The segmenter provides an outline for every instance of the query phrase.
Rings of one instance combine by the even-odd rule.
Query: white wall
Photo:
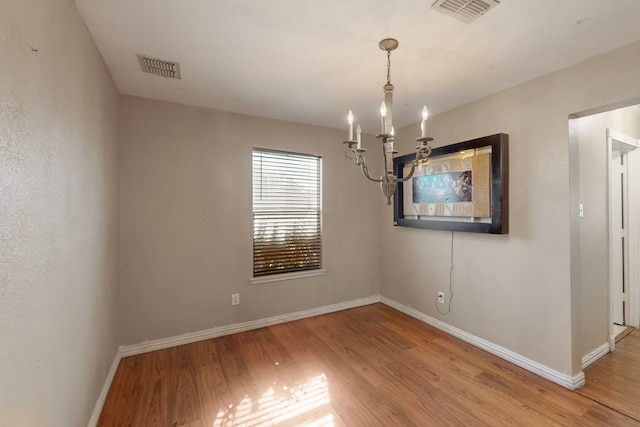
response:
[[[135,344],[147,339],[159,339],[219,326],[260,319],[379,294],[378,204],[383,200],[378,186],[365,180],[353,164],[344,157],[344,132],[130,97],[122,97],[120,110],[121,220],[121,262],[120,325],[123,344]],[[321,155],[323,159],[323,250],[326,275],[251,286],[252,268],[251,147],[269,148]],[[231,293],[240,293],[241,305],[231,307]]]
[[[607,154],[606,129],[610,128],[635,138],[640,138],[640,108],[633,106],[575,119],[579,150],[579,188],[580,200],[585,206],[585,215],[580,221],[580,269],[582,312],[582,354],[586,355],[602,345],[608,343],[609,301],[609,244]]]
[[[620,50],[542,77],[430,119],[429,128],[437,146],[502,132],[510,135],[510,234],[502,236],[455,232],[453,286],[455,294],[451,313],[442,316],[434,309],[437,290],[448,291],[451,232],[392,227],[392,212],[385,210],[381,218],[383,248],[381,288],[383,295],[479,337],[504,347],[564,374],[574,376],[580,372],[582,354],[580,281],[579,274],[572,275],[572,241],[580,241],[573,233],[579,221],[570,190],[570,162],[568,136],[568,118],[570,114],[640,96],[640,42]],[[417,124],[399,131],[400,153],[412,152]]]
[[[83,426],[87,423],[117,350],[117,252],[118,246],[117,91],[72,1],[57,0],[4,0],[0,6],[0,163],[0,426]]]

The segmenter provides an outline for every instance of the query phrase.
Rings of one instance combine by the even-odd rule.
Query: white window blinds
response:
[[[253,255],[254,277],[282,273],[318,269],[322,267],[321,223],[321,158],[317,156],[259,149],[253,149]]]

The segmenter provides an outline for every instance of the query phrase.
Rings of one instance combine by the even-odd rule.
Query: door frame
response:
[[[608,199],[609,245],[609,313],[608,317],[609,343],[611,352],[615,349],[615,336],[613,328],[614,295],[613,276],[613,241],[611,237],[613,233],[612,208],[613,204],[612,195],[612,183],[611,174],[614,144],[623,146],[628,153],[634,153],[630,157],[627,153],[627,171],[626,182],[630,184],[623,191],[626,197],[626,214],[628,224],[639,224],[640,217],[637,212],[640,207],[640,161],[640,149],[640,141],[609,128],[606,130],[607,146],[607,177]],[[628,263],[626,296],[627,300],[628,316],[625,314],[625,323],[638,328],[640,324],[640,287],[638,283],[640,276],[640,226],[627,227],[626,244],[626,255],[629,260],[636,260]]]

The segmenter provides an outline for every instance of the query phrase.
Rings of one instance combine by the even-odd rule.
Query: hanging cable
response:
[[[451,231],[450,260],[449,285],[449,296],[447,308],[445,312],[440,311],[438,304],[438,300],[436,296],[435,304],[437,311],[442,315],[448,314],[451,310],[451,306],[454,295],[453,290],[453,281],[454,259],[454,230]]]

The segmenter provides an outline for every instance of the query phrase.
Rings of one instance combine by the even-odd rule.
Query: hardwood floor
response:
[[[121,361],[99,421],[99,426],[178,426],[201,427],[224,426],[424,426],[428,425],[475,426],[517,425],[530,426],[548,425],[619,426],[640,425],[638,421],[583,396],[550,382],[416,320],[382,304],[376,304],[126,358]]]
[[[640,330],[634,329],[617,343],[615,351],[606,355],[585,370],[586,385],[577,391],[581,395],[588,397],[618,411],[640,420]]]

